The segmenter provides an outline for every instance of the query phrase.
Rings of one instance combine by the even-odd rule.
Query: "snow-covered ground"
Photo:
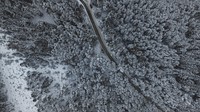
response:
[[[65,73],[69,68],[65,65],[66,66],[61,65],[55,66],[54,69],[51,69],[47,67],[40,67],[37,69],[25,67],[20,66],[20,63],[24,62],[24,59],[20,57],[13,56],[12,54],[17,52],[14,50],[8,49],[7,45],[9,40],[9,36],[8,35],[0,34],[0,53],[2,56],[2,58],[0,58],[0,71],[3,75],[3,80],[5,83],[7,91],[8,101],[12,103],[14,106],[14,112],[37,112],[38,110],[36,106],[37,101],[35,102],[33,101],[33,97],[31,97],[31,95],[32,91],[28,90],[27,82],[25,78],[27,77],[27,72],[37,71],[43,73],[43,75],[49,76],[53,78],[53,80],[54,80],[52,85],[56,84],[54,83],[59,83],[60,87],[61,90],[63,86],[62,80],[63,76]],[[66,80],[65,83],[67,83]]]
[[[0,60],[0,72],[2,72],[4,81],[8,92],[8,101],[11,102],[14,106],[14,112],[37,112],[37,107],[35,106],[36,102],[33,102],[33,98],[31,96],[31,91],[29,91],[25,88],[27,88],[27,84],[25,80],[27,70],[28,71],[30,71],[30,69],[23,67],[20,66],[20,61],[23,61],[23,59],[19,60],[21,59],[17,57],[13,57],[12,54],[16,52],[13,50],[9,50],[6,46],[8,38],[7,40],[7,38],[8,36],[3,37],[5,36],[2,34],[0,34],[0,54],[4,55],[3,56]]]

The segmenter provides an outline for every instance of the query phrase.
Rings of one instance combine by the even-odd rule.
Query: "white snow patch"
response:
[[[62,91],[63,86],[68,85],[70,85],[76,77],[74,76],[67,78],[65,77],[66,73],[67,72],[72,70],[73,69],[69,66],[65,65],[56,65],[54,68],[54,69],[47,67],[41,67],[37,69],[34,69],[20,66],[20,63],[24,62],[24,59],[22,58],[16,57],[11,54],[15,53],[15,51],[13,50],[9,50],[7,47],[7,46],[9,39],[3,38],[1,34],[0,36],[0,54],[3,54],[3,56],[0,60],[0,73],[1,71],[3,75],[3,79],[6,85],[6,87],[8,91],[8,100],[14,104],[14,112],[37,112],[37,107],[35,106],[37,102],[33,102],[33,98],[31,96],[31,91],[30,91],[25,88],[28,88],[27,83],[25,79],[27,77],[27,73],[28,71],[32,72],[33,71],[37,71],[43,74],[44,76],[51,77],[53,78],[53,82],[52,85],[56,85],[54,84],[56,83],[60,84],[60,91],[56,91],[58,90],[55,88],[50,91],[54,93],[53,96],[56,96],[63,92]],[[10,64],[6,64],[5,60],[15,60]]]
[[[12,50],[8,50],[6,46],[8,40],[2,38],[3,34],[0,34],[0,40],[1,38],[0,45],[0,54],[6,55],[0,60],[0,72],[2,72],[3,76],[4,77],[2,77],[5,83],[8,93],[8,101],[9,101],[14,104],[14,112],[37,112],[37,107],[35,106],[36,102],[33,102],[33,100],[31,96],[31,91],[29,91],[25,88],[27,88],[27,84],[24,78],[26,77],[26,72],[30,69],[23,67],[19,66],[20,62],[19,58],[13,57],[12,54],[13,53],[16,51]],[[13,61],[14,60],[19,60],[19,62],[14,61],[9,65],[8,66],[5,62],[5,60],[10,60],[11,58],[7,58],[11,56]]]
[[[96,54],[99,55],[101,54],[101,47],[99,42],[98,42],[95,47],[94,49]]]
[[[41,21],[45,22],[56,25],[56,23],[54,21],[53,17],[49,15],[46,11],[41,9],[42,8],[39,8],[40,10],[43,14],[43,16],[42,17],[38,16],[37,16],[31,21],[35,24],[36,24]]]
[[[53,69],[47,67],[39,68],[36,70],[44,74],[45,75],[46,74],[48,76],[52,77],[54,81],[54,83],[56,83],[60,84],[60,90],[62,90],[63,86],[63,79],[66,73],[69,69],[69,68],[66,64],[65,66],[63,65],[58,65]]]

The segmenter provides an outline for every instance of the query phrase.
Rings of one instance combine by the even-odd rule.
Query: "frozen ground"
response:
[[[33,99],[31,96],[31,91],[27,91],[26,89],[27,87],[27,83],[25,79],[26,75],[26,73],[29,69],[22,67],[18,64],[24,59],[16,58],[18,57],[13,57],[12,54],[16,52],[13,50],[8,50],[7,46],[5,45],[9,44],[7,42],[9,37],[6,35],[4,35],[0,34],[1,41],[0,44],[0,53],[2,56],[0,62],[0,70],[2,75],[1,77],[5,83],[4,83],[7,90],[7,95],[9,103],[10,101],[14,106],[14,111],[12,112],[21,112],[19,111],[26,112],[30,111],[33,112],[37,112],[37,108],[35,106],[35,102],[34,104]]]
[[[99,25],[107,44],[115,58],[119,61],[121,67],[125,72],[125,74],[121,74],[115,64],[109,60],[103,51],[101,51],[99,43],[86,14],[84,9],[78,1],[74,0],[21,0],[17,1],[13,0],[0,0],[0,27],[6,30],[0,32],[11,36],[4,37],[0,37],[0,98],[0,112],[86,112],[199,112],[200,108],[200,0],[100,0],[91,0],[93,10]]]

